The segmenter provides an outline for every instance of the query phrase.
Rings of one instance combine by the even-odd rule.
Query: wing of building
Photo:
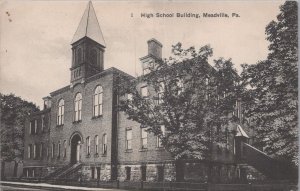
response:
[[[129,78],[133,77],[115,68],[104,69],[105,41],[91,1],[87,6],[71,43],[72,47],[72,62],[70,70],[70,84],[50,93],[50,96],[44,98],[44,110],[31,115],[27,122],[25,132],[25,151],[23,177],[65,178],[77,178],[83,175],[89,179],[112,180],[136,180],[153,181],[174,180],[176,176],[174,161],[171,156],[161,145],[157,137],[150,133],[143,132],[138,123],[128,120],[125,115],[116,109],[119,97],[116,92],[117,79],[120,75]],[[215,161],[217,167],[214,171],[222,181],[230,180],[240,175],[241,171],[234,161],[233,137],[230,137],[229,151],[216,155]],[[207,181],[207,162],[194,160],[186,162],[184,173],[185,180]],[[155,39],[149,39],[148,44],[148,54],[140,59],[146,73],[147,64],[161,58],[162,44]],[[247,136],[246,132],[239,126],[239,137]]]

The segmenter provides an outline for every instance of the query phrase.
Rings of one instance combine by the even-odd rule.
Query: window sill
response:
[[[101,155],[102,157],[106,157],[108,155],[106,153]]]
[[[129,149],[125,150],[125,153],[132,153],[134,151],[132,149]]]
[[[73,124],[77,124],[82,122],[82,120],[77,120],[79,121],[73,121]]]
[[[61,125],[56,125],[57,128],[62,127],[65,125],[63,124],[59,124]]]
[[[93,155],[95,156],[93,157],[98,158],[99,156],[99,154],[97,153]]]
[[[166,149],[163,147],[156,147],[155,150],[160,151],[162,151]]]
[[[99,116],[94,116],[90,119],[95,120],[103,117],[103,115],[97,115]]]
[[[86,158],[90,158],[91,156],[92,155],[88,154],[87,153]]]
[[[148,148],[143,148],[139,149],[139,152],[147,152],[148,150]]]

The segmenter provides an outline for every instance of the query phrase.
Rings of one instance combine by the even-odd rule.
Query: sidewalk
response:
[[[124,190],[117,189],[113,188],[111,189],[105,188],[93,188],[83,187],[69,186],[59,185],[55,185],[44,183],[32,183],[14,182],[4,181],[0,181],[0,185],[7,186],[11,186],[29,188],[43,189],[60,190],[65,190],[84,191],[126,191]]]

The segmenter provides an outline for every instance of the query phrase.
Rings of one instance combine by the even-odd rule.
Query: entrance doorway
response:
[[[81,140],[82,142],[80,135],[76,134],[72,137],[71,142],[71,159],[70,161],[72,164],[77,163],[80,161],[80,152]]]

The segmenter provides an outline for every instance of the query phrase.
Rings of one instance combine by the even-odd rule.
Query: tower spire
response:
[[[73,37],[71,44],[72,44],[85,37],[87,37],[98,43],[104,47],[106,46],[104,38],[94,9],[91,1],[90,0],[85,10],[77,29]]]

